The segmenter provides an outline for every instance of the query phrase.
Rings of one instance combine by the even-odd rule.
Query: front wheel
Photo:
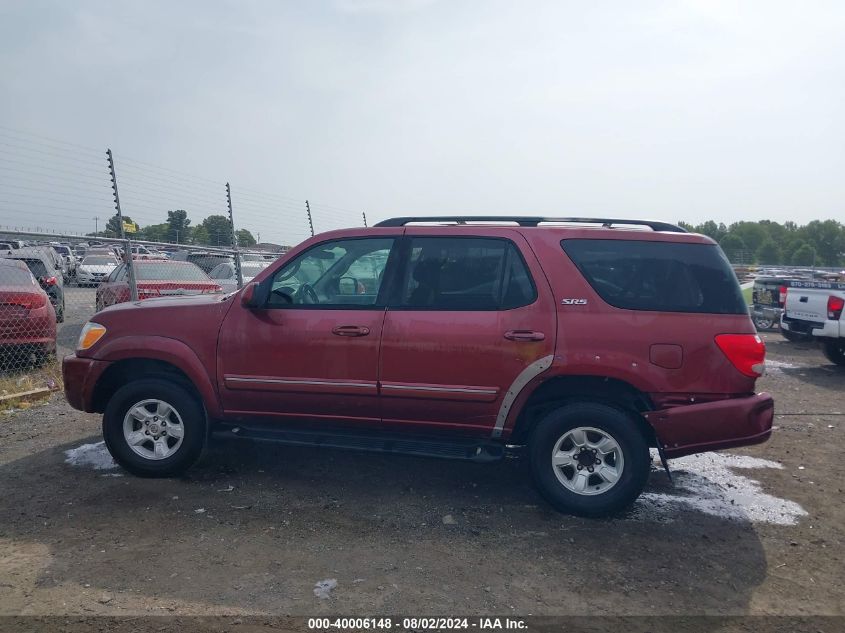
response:
[[[583,402],[566,405],[552,411],[539,422],[531,435],[529,450],[533,479],[542,495],[558,510],[581,516],[595,517],[613,514],[627,507],[639,496],[647,481],[650,470],[650,460],[647,443],[632,416],[616,408],[598,403]]]
[[[110,399],[103,418],[103,432],[105,443],[116,462],[133,474],[143,477],[169,477],[181,474],[197,461],[205,445],[206,431],[206,421],[203,408],[194,396],[181,386],[161,379],[150,378],[133,381],[119,389]]]
[[[822,349],[823,353],[828,360],[833,363],[840,366],[845,366],[845,343],[841,342],[830,342],[823,344]]]

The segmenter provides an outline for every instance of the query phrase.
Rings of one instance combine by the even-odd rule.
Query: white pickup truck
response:
[[[802,339],[807,340],[815,340],[819,342],[826,357],[832,362],[838,365],[845,365],[845,321],[841,320],[845,303],[845,283],[813,281],[791,281],[787,289],[783,313],[781,317],[781,331],[788,340]]]

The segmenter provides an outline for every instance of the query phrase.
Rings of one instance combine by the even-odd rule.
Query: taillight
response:
[[[717,345],[736,369],[744,375],[755,378],[763,375],[765,367],[765,345],[759,335],[749,334],[722,334],[715,337],[715,341]]]
[[[26,309],[37,309],[45,306],[47,299],[46,294],[24,293],[11,295],[2,302],[12,305],[17,305]]]
[[[52,286],[57,284],[57,279],[54,275],[49,277],[42,277],[42,281],[45,285]]]
[[[780,286],[779,291],[779,306],[783,308],[786,302],[788,288],[785,286]]]
[[[837,296],[828,296],[827,307],[828,319],[833,320],[839,320],[841,316],[842,312],[845,307],[845,299]]]

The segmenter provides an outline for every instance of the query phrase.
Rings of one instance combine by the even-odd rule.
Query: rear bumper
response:
[[[110,363],[87,358],[81,358],[71,354],[64,358],[62,364],[62,373],[64,385],[65,396],[68,402],[73,408],[90,413],[95,411],[93,399],[95,387],[99,378]]]
[[[735,398],[694,405],[679,406],[657,411],[648,412],[643,415],[652,426],[669,459],[696,453],[755,444],[764,442],[770,437],[774,413],[774,401],[767,392],[748,397]]]

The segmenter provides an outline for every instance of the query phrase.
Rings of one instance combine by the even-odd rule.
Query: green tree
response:
[[[163,223],[159,224],[151,225],[142,228],[138,233],[138,237],[151,241],[164,242],[168,241],[169,227],[168,223]]]
[[[209,244],[209,234],[205,226],[201,224],[192,229],[191,234],[191,238],[194,244],[203,245]]]
[[[757,222],[749,222],[743,221],[732,224],[729,228],[729,233],[738,237],[744,242],[746,248],[751,251],[756,251],[765,240],[767,236],[767,230]]]
[[[780,246],[770,237],[765,240],[756,251],[756,262],[763,264],[778,264],[782,263],[782,252]]]
[[[121,237],[120,217],[115,213],[108,221],[105,229],[103,233],[105,237]],[[134,223],[131,217],[124,215],[122,220],[127,224]]]
[[[195,233],[200,228],[205,229],[200,234],[200,239],[195,234],[194,239],[195,243],[216,246],[232,246],[232,240],[231,225],[227,217],[220,215],[210,215],[204,219],[200,226],[195,229]]]
[[[244,247],[249,247],[254,246],[257,242],[255,238],[248,229],[238,229],[236,233],[239,246]]]
[[[810,244],[804,243],[795,251],[791,254],[790,262],[792,265],[803,266],[813,266],[816,262],[816,251]]]
[[[720,245],[731,262],[737,263],[747,250],[746,244],[744,242],[739,236],[729,233],[720,241]]]
[[[802,229],[807,241],[816,251],[818,265],[837,266],[841,262],[843,252],[845,252],[845,227],[838,222],[831,220],[824,221],[814,220],[809,223]]]
[[[183,242],[187,242],[189,238],[190,224],[190,220],[187,216],[187,211],[180,209],[167,211],[168,240],[178,243]]]

